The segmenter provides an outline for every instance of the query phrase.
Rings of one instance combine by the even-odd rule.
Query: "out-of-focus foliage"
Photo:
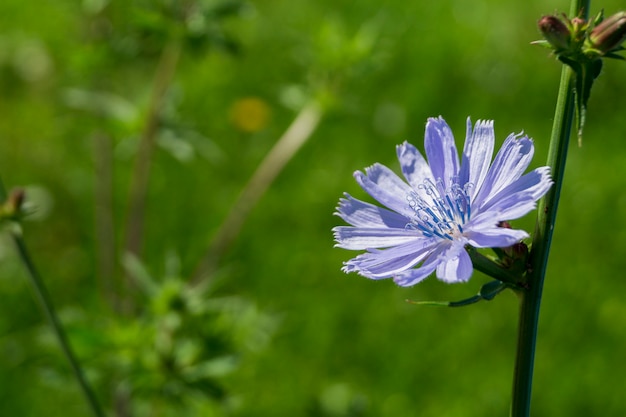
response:
[[[439,1],[432,2],[374,1],[172,1],[70,0],[25,2],[0,1],[0,172],[6,185],[25,185],[29,206],[37,210],[24,225],[25,236],[101,402],[111,415],[151,415],[316,416],[479,416],[508,414],[515,343],[517,300],[512,293],[460,310],[408,305],[404,300],[461,299],[474,294],[489,279],[476,273],[468,285],[449,286],[431,279],[409,290],[340,273],[341,262],[354,254],[332,248],[331,228],[341,220],[331,215],[342,191],[364,198],[350,174],[377,161],[394,166],[396,144],[408,139],[421,148],[426,117],[443,115],[461,140],[467,116],[494,119],[498,140],[521,130],[536,140],[535,166],[545,161],[560,68],[556,59],[528,43],[538,38],[536,22],[541,15],[570,8],[565,2]],[[542,309],[532,412],[538,416],[624,416],[626,407],[621,391],[626,314],[622,276],[626,260],[620,253],[626,241],[624,179],[619,173],[626,155],[624,63],[608,61],[590,96],[583,148],[571,147]],[[30,292],[12,246],[0,239],[0,415],[84,416],[88,411]],[[214,235],[253,172],[302,107],[312,99],[322,103],[325,112],[318,129],[263,196],[232,245],[224,253],[207,288],[191,280]],[[134,257],[127,257],[129,197],[136,159],[152,122],[154,130],[141,247]],[[611,15],[624,5],[612,0],[591,5]],[[532,231],[531,216],[513,224]]]
[[[145,308],[141,314],[132,319],[124,315],[102,314],[92,318],[86,308],[65,310],[65,323],[69,325],[72,337],[81,357],[86,358],[89,374],[103,392],[113,392],[130,402],[129,412],[133,415],[148,415],[158,409],[160,415],[222,415],[237,405],[237,394],[225,391],[222,380],[234,372],[254,354],[265,348],[276,325],[275,319],[261,312],[251,303],[238,297],[217,297],[206,289],[188,287],[179,277],[168,277],[159,281],[154,280],[137,260],[129,257],[125,263],[142,288],[140,302]],[[64,380],[63,386],[73,383],[71,374],[61,371],[63,363],[57,371],[59,380]],[[55,340],[46,337],[45,344],[50,350],[56,348]]]

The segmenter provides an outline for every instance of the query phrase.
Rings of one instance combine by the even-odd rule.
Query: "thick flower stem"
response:
[[[574,97],[573,90],[575,83],[574,75],[568,66],[563,66],[551,138],[547,164],[551,169],[554,185],[538,206],[538,216],[530,256],[530,269],[526,280],[527,288],[519,292],[521,300],[517,351],[514,373],[513,394],[510,417],[529,417],[536,341],[541,297],[551,241],[553,233],[565,166],[568,146],[574,118]],[[587,19],[589,7],[589,1],[573,0],[571,14]]]
[[[562,172],[564,168],[566,155],[573,119],[574,102],[572,91],[572,71],[565,66],[562,73],[561,85],[557,107],[557,114],[554,121],[553,133],[548,162],[552,169],[555,184],[545,198],[539,203],[538,212],[538,220],[534,236],[530,260],[531,270],[528,275],[527,289],[519,293],[521,299],[516,363],[515,368],[511,417],[528,417],[530,413],[530,402],[539,311],[546,268],[562,180]],[[555,134],[561,137],[554,140]]]

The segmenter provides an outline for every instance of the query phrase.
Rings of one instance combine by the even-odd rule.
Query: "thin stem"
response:
[[[38,301],[48,320],[66,358],[70,364],[83,393],[93,413],[97,417],[103,417],[105,416],[97,400],[93,391],[85,377],[81,367],[72,349],[63,327],[58,318],[51,298],[44,283],[35,266],[30,256],[27,248],[21,234],[21,229],[18,224],[13,227],[8,228],[16,246],[19,255],[28,273],[32,285],[37,295]],[[4,203],[9,197],[3,182],[0,177],[0,203]]]
[[[128,211],[126,221],[124,251],[139,257],[141,253],[143,244],[146,200],[148,191],[153,152],[155,147],[156,139],[161,119],[161,113],[166,93],[174,76],[181,52],[181,45],[176,41],[172,41],[163,49],[156,72],[149,106],[135,161],[130,187]],[[123,312],[129,312],[133,310],[132,296],[130,294],[132,287],[131,277],[127,277],[123,284],[123,293],[121,297],[120,308]]]
[[[119,309],[118,300],[119,284],[115,274],[116,260],[116,242],[113,203],[113,146],[111,137],[106,132],[98,131],[93,134],[95,176],[94,177],[94,216],[95,220],[97,276],[101,287],[101,292],[106,300],[117,310]]]
[[[310,137],[318,125],[323,113],[322,107],[314,100],[303,108],[292,123],[263,160],[243,189],[233,207],[213,238],[203,259],[196,269],[193,278],[194,283],[199,285],[206,281],[214,270],[218,261],[232,243],[239,232],[251,210],[287,163]]]
[[[519,292],[521,297],[517,352],[514,372],[513,393],[511,412],[511,417],[530,417],[530,410],[533,372],[539,314],[543,285],[554,228],[566,161],[568,146],[572,128],[575,108],[573,90],[575,81],[573,73],[568,66],[563,66],[552,131],[547,163],[551,170],[554,185],[538,206],[538,216],[530,256],[530,268],[527,277],[527,289]],[[590,1],[573,0],[571,14],[576,15],[582,13],[581,17],[587,19]]]
[[[174,40],[164,48],[157,69],[146,119],[135,162],[129,198],[129,207],[126,228],[126,243],[125,250],[135,255],[140,255],[142,244],[145,208],[145,202],[147,194],[153,152],[156,140],[165,95],[173,77],[179,59],[181,46]]]
[[[96,398],[94,393],[85,377],[82,369],[75,355],[72,350],[70,343],[56,314],[54,306],[43,281],[30,257],[28,250],[19,232],[14,231],[11,233],[20,257],[28,273],[30,280],[37,295],[39,303],[45,314],[60,345],[65,356],[72,368],[75,377],[78,382],[87,401],[94,415],[98,417],[104,417],[104,414]]]

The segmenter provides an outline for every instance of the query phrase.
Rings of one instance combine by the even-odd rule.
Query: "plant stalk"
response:
[[[30,256],[24,241],[19,232],[13,230],[11,234],[17,248],[18,253],[28,273],[32,285],[37,295],[39,303],[45,314],[61,348],[67,360],[70,364],[75,377],[79,384],[83,394],[91,409],[94,416],[99,417],[105,416],[100,406],[92,389],[89,384],[68,340],[63,327],[58,318],[51,298]]]
[[[160,123],[162,110],[168,89],[174,76],[181,52],[181,45],[174,41],[164,47],[157,69],[145,123],[138,148],[130,186],[129,204],[126,227],[126,234],[125,251],[135,255],[139,256],[142,250],[145,215],[145,208],[153,153]]]
[[[197,267],[192,279],[195,286],[204,286],[216,268],[219,260],[235,239],[250,212],[285,166],[310,137],[319,124],[324,112],[323,108],[317,101],[313,100],[303,107],[292,123],[264,158],[243,189],[226,218],[221,224],[213,238],[203,258]]]
[[[84,373],[72,349],[63,327],[57,316],[52,300],[43,281],[36,268],[31,258],[21,234],[21,228],[19,224],[12,224],[7,228],[16,246],[20,258],[26,269],[32,285],[36,293],[38,301],[52,328],[53,332],[57,339],[66,358],[70,364],[75,376],[88,403],[93,413],[97,417],[106,417],[103,412],[92,389],[84,375]],[[1,177],[0,180],[0,204],[5,203],[9,197]],[[19,211],[21,207],[14,207]]]
[[[530,417],[530,411],[534,362],[540,306],[544,281],[563,179],[570,136],[574,120],[574,111],[575,107],[574,96],[575,77],[572,69],[563,65],[548,155],[547,165],[550,166],[554,185],[539,203],[537,219],[530,256],[530,266],[526,282],[527,288],[519,292],[520,298],[520,315],[519,319],[517,353],[514,371],[513,393],[510,417]],[[588,18],[589,0],[573,0],[570,15],[578,15],[584,19]]]

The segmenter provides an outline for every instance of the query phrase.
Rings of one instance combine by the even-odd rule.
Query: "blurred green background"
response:
[[[422,149],[425,118],[442,114],[462,141],[466,117],[494,119],[499,144],[509,133],[523,131],[536,140],[535,167],[545,162],[561,65],[544,49],[528,45],[539,37],[535,23],[541,15],[570,9],[565,1],[353,1],[83,0],[34,1],[0,1],[0,174],[7,186],[25,186],[35,212],[24,224],[25,237],[102,404],[110,416],[508,416],[516,334],[517,301],[512,292],[461,310],[408,305],[404,300],[455,300],[473,295],[488,278],[476,272],[468,285],[446,285],[433,278],[410,289],[341,273],[341,263],[356,254],[334,248],[330,229],[342,221],[332,214],[342,191],[370,201],[352,179],[352,172],[379,161],[397,169],[395,145],[407,139]],[[536,358],[533,416],[625,416],[626,404],[623,393],[626,342],[625,219],[626,64],[608,61],[591,94],[583,147],[572,143],[545,289]],[[42,315],[10,241],[3,235],[0,245],[0,416],[86,416],[89,412]],[[299,112],[310,102],[321,103],[318,128],[251,209],[243,227],[215,262],[208,291],[187,285],[247,181]],[[141,248],[134,258],[125,257],[130,186],[143,135],[154,139]],[[592,11],[616,12],[624,4],[613,0],[592,5]],[[513,224],[532,231],[533,215]]]

